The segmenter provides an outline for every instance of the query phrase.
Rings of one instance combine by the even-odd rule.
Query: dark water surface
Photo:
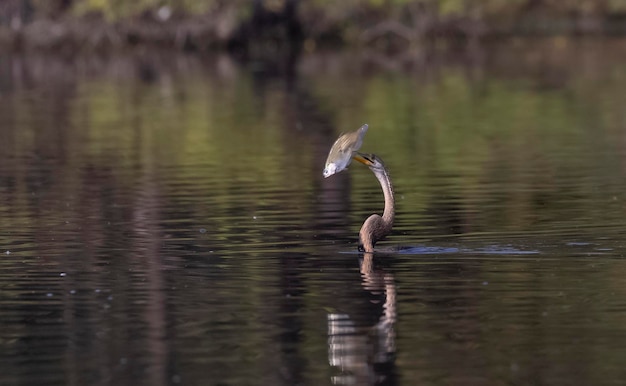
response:
[[[243,64],[227,57],[201,58],[144,54],[126,58],[66,60],[33,56],[0,58],[0,385],[322,385],[326,384],[481,385],[613,385],[626,383],[626,41],[552,41],[534,43],[515,41],[447,57],[420,55],[386,58],[366,53],[307,54],[294,62],[280,59]],[[363,122],[371,125],[361,150],[378,154],[387,164],[397,192],[397,217],[394,229],[373,261],[355,252],[359,225],[370,213],[382,211],[382,193],[370,171],[358,164],[326,180],[321,175],[328,149],[340,132],[358,128]]]

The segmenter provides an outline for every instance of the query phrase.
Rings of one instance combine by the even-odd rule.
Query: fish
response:
[[[326,178],[342,171],[347,168],[356,152],[359,150],[362,145],[363,139],[368,129],[368,125],[365,124],[355,131],[343,134],[337,139],[331,148],[323,171],[323,176]]]

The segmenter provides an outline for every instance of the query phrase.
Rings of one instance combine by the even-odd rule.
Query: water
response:
[[[626,281],[625,245],[626,221],[626,133],[624,41],[553,41],[513,42],[455,56],[382,58],[366,53],[305,54],[293,68],[281,60],[243,64],[223,56],[207,58],[161,56],[147,53],[132,57],[66,60],[33,56],[0,59],[0,385],[166,385],[423,384],[429,385],[578,384],[621,384],[626,377]],[[364,123],[371,125],[361,150],[378,154],[388,166],[397,194],[397,215],[393,233],[378,245],[382,250],[373,262],[356,252],[356,236],[364,218],[382,210],[382,195],[373,174],[360,165],[324,180],[322,171],[329,147],[341,131],[354,130]]]

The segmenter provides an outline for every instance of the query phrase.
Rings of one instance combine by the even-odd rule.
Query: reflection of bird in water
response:
[[[328,314],[328,347],[329,363],[341,370],[340,374],[332,376],[332,383],[340,385],[364,385],[395,384],[395,331],[394,326],[397,318],[396,305],[396,288],[393,274],[374,267],[373,254],[365,254],[361,265],[361,285],[372,296],[378,297],[380,293],[384,294],[384,303],[377,303],[380,307],[380,316],[373,325],[362,326],[361,319],[370,313],[336,313]]]
[[[364,222],[359,233],[359,250],[368,253],[373,253],[376,242],[389,234],[392,228],[395,215],[395,204],[393,187],[388,173],[381,159],[374,155],[356,154],[354,159],[368,166],[372,171],[380,183],[384,196],[384,208],[383,215],[373,214]]]

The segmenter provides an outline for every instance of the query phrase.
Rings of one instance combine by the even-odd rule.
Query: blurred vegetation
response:
[[[250,42],[263,41],[281,45],[287,42],[306,42],[305,47],[311,49],[320,44],[362,44],[385,48],[404,49],[423,44],[440,37],[473,41],[490,36],[540,34],[624,34],[626,30],[626,1],[614,0],[349,0],[339,2],[328,0],[141,0],[135,1],[113,0],[4,0],[0,5],[0,43],[22,46],[49,47],[69,46],[74,49],[135,45],[144,43],[199,50],[220,47],[248,49]]]

